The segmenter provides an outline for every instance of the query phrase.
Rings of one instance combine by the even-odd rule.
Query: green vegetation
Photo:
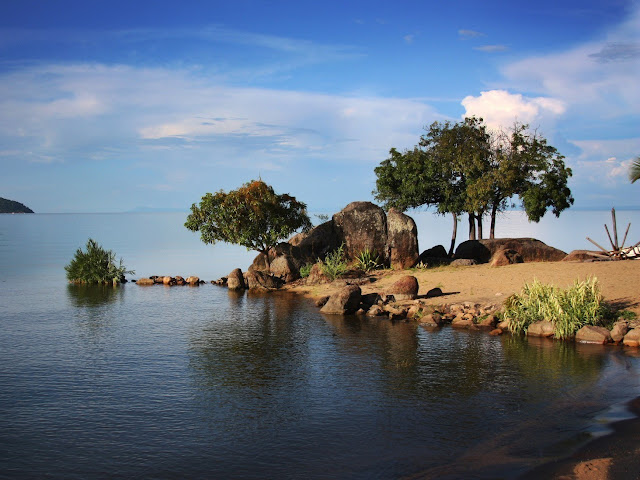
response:
[[[31,209],[19,202],[7,199],[0,197],[0,213],[35,213]]]
[[[355,267],[367,273],[371,271],[382,267],[382,264],[379,263],[379,257],[374,250],[372,251],[367,248],[362,251],[356,256],[355,263]]]
[[[116,284],[121,283],[125,281],[125,274],[132,274],[135,272],[127,270],[121,258],[117,266],[116,256],[113,251],[108,251],[103,248],[94,240],[90,238],[87,242],[86,247],[86,252],[78,248],[72,260],[65,267],[67,279],[72,283],[97,284],[111,283]]]
[[[276,194],[272,187],[260,180],[254,180],[233,191],[227,193],[220,191],[215,194],[207,193],[201,200],[199,205],[193,204],[185,225],[191,231],[199,231],[203,242],[207,244],[214,244],[219,241],[241,245],[250,250],[255,250],[268,256],[268,251],[278,243],[297,231],[311,229],[311,223],[306,211],[305,204],[286,194]]]
[[[509,328],[512,333],[525,333],[531,323],[543,320],[554,322],[555,337],[561,339],[567,339],[573,336],[582,327],[586,325],[599,325],[607,314],[596,278],[590,278],[583,282],[576,281],[572,287],[566,290],[534,280],[531,284],[525,284],[521,293],[510,296],[505,302],[504,317],[510,319]]]
[[[301,267],[299,271],[302,278],[307,278],[309,275],[314,264],[312,263],[308,263]]]
[[[562,155],[536,132],[530,133],[527,125],[516,123],[510,131],[488,132],[483,120],[473,117],[457,123],[432,123],[415,148],[400,153],[394,147],[390,151],[390,157],[375,168],[376,182],[375,198],[387,208],[394,207],[402,211],[412,208],[435,206],[439,214],[452,214],[454,222],[450,255],[455,243],[458,216],[467,213],[469,221],[469,239],[476,239],[476,224],[478,237],[482,238],[483,217],[488,214],[491,218],[490,237],[494,237],[497,213],[513,205],[513,197],[519,197],[530,221],[539,221],[549,208],[557,216],[574,202],[566,182],[573,173],[564,164]]]
[[[634,182],[640,179],[640,157],[637,157],[632,163],[630,169],[629,176],[631,183],[636,183]]]
[[[321,267],[324,274],[332,281],[348,271],[348,267],[344,249],[344,242],[340,247],[326,255],[325,259],[321,263]]]

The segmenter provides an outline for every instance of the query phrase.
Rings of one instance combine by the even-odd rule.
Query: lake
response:
[[[289,294],[237,294],[209,284],[198,287],[139,287],[131,283],[117,287],[80,287],[66,284],[64,266],[90,236],[117,253],[137,275],[197,275],[206,280],[221,277],[237,266],[247,268],[255,254],[230,245],[207,246],[182,226],[186,213],[145,213],[137,214],[72,214],[0,215],[0,478],[356,478],[513,478],[540,463],[566,454],[589,439],[607,431],[607,422],[627,416],[623,403],[640,394],[640,358],[627,350],[515,338],[447,328],[430,331],[413,324],[349,317],[322,316],[309,300]],[[584,235],[605,244],[604,222],[610,223],[610,212],[573,212],[529,226],[519,212],[507,212],[498,224],[498,236],[533,236],[564,250],[589,247]],[[422,249],[450,240],[451,218],[416,214]],[[640,212],[619,212],[619,231],[632,221],[630,238],[639,241],[633,227],[640,224]],[[459,241],[467,234],[463,225]]]

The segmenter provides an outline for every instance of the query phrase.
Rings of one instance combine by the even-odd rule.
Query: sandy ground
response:
[[[596,276],[605,300],[618,308],[635,312],[637,316],[633,323],[640,326],[640,259],[614,262],[547,262],[518,264],[500,267],[491,267],[485,264],[465,267],[440,267],[426,270],[388,271],[375,272],[370,278],[370,283],[360,285],[363,293],[391,293],[390,288],[397,279],[404,275],[414,275],[420,284],[419,295],[423,296],[432,288],[439,287],[445,295],[423,300],[429,303],[435,304],[468,302],[501,304],[509,295],[521,291],[523,285],[535,279],[565,288],[580,280]],[[640,417],[615,424],[613,434],[595,440],[569,458],[542,466],[524,477],[526,479],[587,480],[640,480]],[[300,282],[285,288],[316,298],[331,294],[345,285],[344,279],[328,284],[308,286]],[[636,399],[631,406],[636,415],[640,415],[640,399]]]
[[[397,279],[404,275],[414,275],[420,284],[419,295],[425,295],[432,288],[438,287],[444,292],[443,296],[426,299],[428,303],[436,304],[465,302],[501,304],[509,295],[521,291],[523,285],[536,279],[544,283],[550,283],[564,288],[570,286],[577,280],[584,280],[590,277],[597,277],[602,293],[607,302],[614,303],[618,308],[634,311],[640,319],[640,260],[605,262],[532,262],[499,267],[491,267],[487,264],[463,267],[439,267],[431,269],[416,269],[401,271],[378,271],[371,274],[372,283],[361,285],[363,294],[375,292],[380,293],[391,293],[390,288]],[[333,283],[308,286],[301,283],[286,287],[288,289],[309,295],[315,298],[331,294],[344,285],[344,281],[337,281]]]

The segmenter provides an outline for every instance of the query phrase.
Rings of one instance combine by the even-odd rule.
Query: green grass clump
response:
[[[321,266],[323,273],[332,281],[347,272],[348,268],[344,250],[344,244],[341,244],[339,248],[327,254]]]
[[[123,263],[122,259],[116,265],[116,254],[112,251],[108,251],[103,248],[94,240],[90,238],[87,242],[85,252],[80,247],[76,252],[73,259],[65,267],[67,279],[73,283],[91,284],[110,283],[117,284],[125,281],[125,274],[132,274],[135,272],[127,270]]]
[[[376,269],[380,268],[382,265],[378,263],[379,261],[379,257],[374,250],[372,251],[366,248],[356,256],[355,263],[356,268],[365,272],[369,272]]]
[[[521,293],[510,296],[505,302],[504,317],[510,319],[509,328],[512,333],[525,333],[531,323],[546,319],[554,323],[555,338],[566,339],[573,337],[580,328],[586,325],[599,325],[606,313],[596,277],[592,277],[582,282],[576,281],[573,286],[565,290],[559,288],[552,285],[546,285],[536,280],[529,284],[524,285]]]
[[[307,278],[309,275],[314,264],[312,263],[308,263],[301,267],[299,271],[302,278]]]

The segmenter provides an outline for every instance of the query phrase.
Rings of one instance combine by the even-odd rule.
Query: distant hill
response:
[[[0,213],[35,213],[31,209],[20,203],[16,201],[10,200],[0,197]]]

